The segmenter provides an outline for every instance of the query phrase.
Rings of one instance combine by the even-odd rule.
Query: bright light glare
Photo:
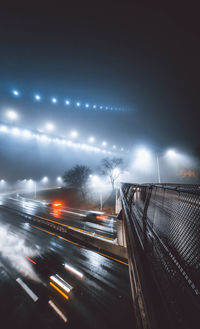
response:
[[[54,276],[50,276],[50,279],[53,281],[64,290],[69,293],[71,291],[72,287],[66,282],[61,278],[61,280]]]
[[[66,269],[70,271],[75,274],[81,278],[83,278],[83,274],[80,272],[76,270],[76,269],[69,265],[65,263],[64,265]]]
[[[27,138],[31,138],[32,136],[31,132],[28,130],[24,130],[22,133],[23,137]]]
[[[49,131],[53,131],[54,129],[54,124],[50,122],[46,123],[46,129]]]
[[[95,139],[94,137],[90,137],[89,140],[90,143],[92,143],[96,140]]]
[[[78,132],[76,131],[72,131],[71,133],[71,137],[75,138],[78,137]]]
[[[133,168],[141,172],[146,172],[146,173],[151,171],[152,170],[153,162],[152,156],[150,152],[147,149],[143,148],[139,148],[134,155]]]
[[[116,145],[113,145],[113,149],[116,149]]]
[[[178,155],[177,154],[174,150],[171,149],[166,152],[166,156],[170,158],[174,158]]]
[[[62,182],[62,178],[59,176],[58,175],[57,180],[58,182]]]
[[[78,107],[80,107],[80,102],[77,102],[76,105]]]
[[[57,99],[54,97],[51,99],[52,103],[57,103]]]
[[[102,146],[105,146],[103,147],[107,146],[107,142],[105,141],[103,141],[102,144]]]
[[[89,104],[85,104],[85,107],[88,108],[89,108]]]
[[[93,107],[95,110],[97,106],[95,105],[93,105]]]
[[[11,131],[13,135],[18,136],[19,136],[20,132],[21,131],[17,128],[13,128]]]
[[[5,126],[0,126],[0,131],[3,132],[7,132],[8,130],[9,129]]]
[[[19,96],[19,91],[15,90],[12,91],[13,95],[18,96]]]
[[[37,101],[41,100],[41,96],[37,94],[36,93],[35,98]]]
[[[66,100],[65,103],[66,105],[70,105],[70,101],[68,100]]]
[[[47,181],[48,183],[48,177],[46,175],[44,178],[43,176],[42,182],[46,183]]]
[[[6,113],[6,114],[8,118],[8,119],[12,120],[16,120],[18,117],[17,113],[16,112],[12,110],[8,110]]]

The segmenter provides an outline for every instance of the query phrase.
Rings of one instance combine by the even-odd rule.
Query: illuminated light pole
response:
[[[47,125],[45,126],[48,131],[53,131],[54,129],[55,128],[53,123],[49,122],[45,124]]]
[[[12,91],[13,96],[14,95],[15,96],[19,96],[19,91],[15,89]]]
[[[72,135],[70,136],[74,138],[78,137],[78,132],[76,131],[72,131],[70,135]]]
[[[48,181],[48,177],[46,176],[42,178],[42,182],[45,183],[49,182]]]
[[[41,96],[37,94],[34,96],[35,100],[40,101],[41,100]]]
[[[91,143],[94,143],[95,139],[95,138],[91,136],[89,139],[90,144]]]
[[[56,179],[56,180],[59,185],[59,188],[62,183],[63,182],[62,177],[58,176]]]
[[[51,100],[51,102],[55,104],[56,102],[57,104],[57,99],[54,97],[52,97]]]
[[[7,118],[11,121],[14,121],[18,119],[18,115],[17,112],[16,112],[13,110],[8,110],[6,113]]]

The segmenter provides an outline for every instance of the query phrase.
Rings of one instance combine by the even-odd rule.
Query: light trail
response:
[[[60,310],[53,302],[52,300],[49,300],[48,303],[54,310],[61,318],[64,322],[67,322],[68,321],[67,318]]]
[[[17,278],[16,280],[19,284],[26,292],[34,301],[35,303],[39,298],[24,282],[23,282],[21,278]]]

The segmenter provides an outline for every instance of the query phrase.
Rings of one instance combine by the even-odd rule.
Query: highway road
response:
[[[135,322],[133,317],[130,284],[127,264],[116,259],[92,251],[56,234],[52,235],[48,228],[44,229],[37,223],[29,222],[13,210],[12,214],[8,209],[0,207],[0,312],[3,328],[44,328],[79,328],[110,328],[135,328]]]
[[[57,208],[53,208],[47,205],[46,202],[39,201],[32,199],[27,199],[17,195],[18,194],[13,194],[9,196],[1,196],[0,200],[0,204],[12,209],[13,209],[29,214],[56,221],[70,226],[75,228],[80,229],[93,234],[94,232],[97,236],[107,238],[113,240],[116,238],[117,231],[115,218],[112,218],[103,220],[101,219],[93,221],[87,219],[84,211],[76,210],[68,208],[61,207]]]

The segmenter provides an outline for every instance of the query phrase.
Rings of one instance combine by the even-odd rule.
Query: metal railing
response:
[[[121,186],[121,195],[123,207],[123,217],[126,233],[129,262],[129,271],[135,312],[137,319],[139,328],[151,328],[196,329],[200,327],[200,185],[148,184],[140,185],[123,183]]]

